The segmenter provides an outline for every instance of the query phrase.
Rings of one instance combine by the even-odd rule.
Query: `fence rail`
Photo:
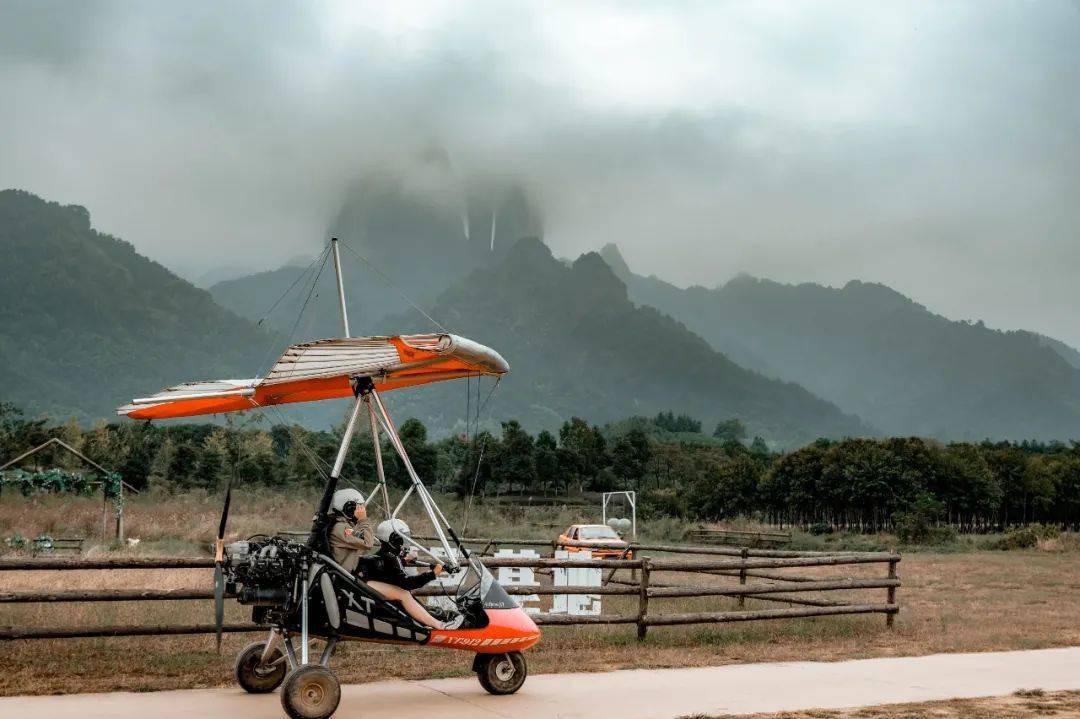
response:
[[[849,553],[837,554],[639,544],[634,549],[701,555],[692,559],[640,556],[630,559],[565,559],[550,557],[484,557],[486,567],[534,568],[542,574],[557,569],[611,569],[602,585],[540,586],[504,586],[510,595],[593,595],[637,597],[637,607],[634,613],[585,615],[541,613],[531,615],[538,625],[562,626],[567,625],[636,624],[638,637],[645,638],[648,627],[878,613],[885,614],[887,626],[891,627],[900,608],[895,595],[901,583],[895,571],[901,555],[890,553]],[[213,599],[212,590],[200,588],[161,589],[0,590],[0,604],[206,600]],[[0,558],[0,571],[57,571],[153,569],[210,569],[215,563],[206,557],[114,557],[110,558],[56,558],[42,559]],[[215,632],[215,625],[191,625],[30,627],[0,627],[0,640],[202,634]],[[739,611],[661,613],[654,602],[691,597],[737,597]],[[886,577],[810,576],[795,574],[800,569],[819,567],[852,567],[878,564],[888,565]],[[886,593],[885,602],[873,603],[849,598],[833,599],[816,596],[820,593],[884,589]],[[679,575],[691,574],[738,579],[739,584],[689,584],[679,576],[674,582],[657,580],[664,573]],[[254,623],[225,624],[225,632],[255,632],[267,629]],[[745,599],[789,605],[783,608],[745,609]],[[440,587],[428,587],[415,592],[419,596],[439,596],[446,592]],[[521,546],[538,540],[499,540],[500,544]],[[618,570],[630,570],[633,581],[613,577]],[[467,540],[492,543],[496,540]]]
[[[712,529],[706,528],[698,528],[690,531],[689,537],[691,541],[718,544],[735,544],[739,546],[773,546],[791,543],[792,536],[790,532]]]

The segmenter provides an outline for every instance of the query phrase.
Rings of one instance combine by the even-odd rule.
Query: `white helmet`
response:
[[[363,495],[356,489],[349,488],[337,490],[333,495],[331,505],[331,510],[344,514],[345,505],[349,502],[354,502],[358,504],[363,504],[364,500]]]
[[[411,531],[408,525],[403,520],[394,518],[382,521],[377,526],[375,532],[376,537],[384,543],[389,541],[390,536],[394,531],[405,537],[411,536]]]

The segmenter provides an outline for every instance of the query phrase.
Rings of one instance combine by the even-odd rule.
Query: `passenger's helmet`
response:
[[[396,533],[406,537],[411,536],[411,531],[408,525],[403,520],[395,518],[381,521],[376,528],[375,534],[378,539],[383,542],[390,542],[392,535]]]
[[[389,519],[382,522],[377,526],[375,534],[382,544],[393,553],[399,555],[403,554],[405,543],[405,538],[410,536],[410,529],[406,523],[399,519]]]
[[[331,511],[345,516],[349,519],[353,519],[356,504],[363,504],[364,500],[363,496],[358,490],[349,488],[337,490],[332,497],[331,507]]]

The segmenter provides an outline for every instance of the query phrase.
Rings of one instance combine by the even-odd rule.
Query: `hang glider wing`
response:
[[[135,419],[167,419],[245,410],[265,406],[340,398],[352,396],[351,379],[369,376],[379,392],[476,375],[502,376],[510,366],[496,351],[452,333],[328,339],[290,346],[264,378],[187,383],[168,388],[150,397],[136,399],[117,410],[118,414]]]

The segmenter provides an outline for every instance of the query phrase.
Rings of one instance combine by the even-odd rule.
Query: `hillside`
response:
[[[0,191],[0,400],[11,401],[31,412],[86,419],[115,417],[115,406],[179,381],[253,375],[270,339],[246,321],[216,305],[210,295],[135,252],[130,244],[92,229],[87,209],[47,202],[25,191]]]
[[[947,320],[884,285],[852,281],[839,290],[812,284],[790,285],[742,276],[714,289],[695,287],[682,289],[654,277],[633,274],[613,245],[601,251],[607,262],[626,284],[633,302],[654,307],[679,319],[715,347],[745,366],[798,383],[890,434],[931,436],[948,439],[1014,438],[1066,439],[1080,437],[1080,370],[1068,360],[1070,347],[1029,332],[1000,332],[981,324]]]
[[[503,262],[491,269],[479,270],[441,295],[432,306],[432,314],[453,331],[498,348],[513,368],[491,404],[492,417],[517,417],[530,429],[555,427],[575,414],[597,423],[637,414],[649,415],[666,410],[690,413],[711,428],[718,420],[736,416],[742,418],[751,432],[789,445],[822,436],[838,436],[866,433],[868,427],[794,384],[769,379],[736,365],[678,322],[650,307],[634,307],[623,284],[597,254],[585,254],[569,267],[555,259],[540,240],[528,239],[518,242]],[[448,386],[396,393],[393,400],[402,416],[414,415],[435,426],[447,426],[464,416],[466,400],[463,386]],[[383,331],[407,331],[422,325],[414,312],[387,322]]]

